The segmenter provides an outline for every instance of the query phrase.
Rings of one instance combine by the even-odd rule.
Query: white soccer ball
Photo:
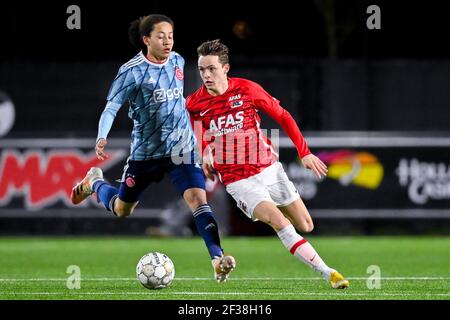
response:
[[[167,287],[171,284],[174,278],[175,274],[175,268],[173,263],[171,259],[166,255],[162,253],[156,252],[152,252],[143,256],[139,261],[137,265],[136,270],[137,277],[140,283],[145,287],[149,289],[159,289]]]

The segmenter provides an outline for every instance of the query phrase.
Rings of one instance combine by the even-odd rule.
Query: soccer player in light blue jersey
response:
[[[128,101],[129,107],[128,116],[133,122],[131,149],[119,189],[105,182],[100,168],[91,168],[83,180],[73,188],[71,196],[73,204],[78,204],[95,192],[99,201],[110,211],[119,217],[126,217],[131,214],[138,203],[141,195],[150,183],[160,181],[167,173],[192,211],[197,229],[204,240],[212,260],[215,278],[219,282],[225,282],[237,263],[231,255],[224,255],[221,246],[217,223],[207,202],[205,188],[205,177],[200,165],[196,163],[195,150],[196,141],[190,122],[183,94],[183,77],[184,60],[178,53],[171,51],[174,43],[173,32],[174,22],[167,16],[153,14],[141,18],[132,22],[129,29],[130,42],[141,51],[137,55],[120,67],[119,71],[111,86],[107,99],[107,104],[100,118],[95,150],[99,159],[104,160],[106,156],[105,149],[108,134],[119,109]]]

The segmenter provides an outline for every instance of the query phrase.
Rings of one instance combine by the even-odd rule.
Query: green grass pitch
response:
[[[348,290],[334,290],[312,270],[289,254],[275,235],[274,237],[249,237],[223,238],[222,243],[225,251],[234,254],[238,264],[228,283],[218,284],[213,280],[212,267],[205,247],[201,238],[87,237],[0,237],[0,300],[45,299],[69,300],[114,299],[138,299],[155,300],[160,299],[183,300],[196,299],[233,300],[352,299],[429,299],[433,300],[450,299],[450,237],[312,237],[308,238],[328,265],[341,271],[351,281]],[[161,290],[147,290],[136,280],[135,267],[140,256],[152,251],[163,252],[173,259],[177,274],[171,286]],[[75,264],[81,269],[81,289],[67,289],[67,267]],[[381,273],[380,287],[369,289],[368,284],[376,285],[367,269],[371,265],[379,266]]]

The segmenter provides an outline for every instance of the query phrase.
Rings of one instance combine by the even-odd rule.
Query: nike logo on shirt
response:
[[[206,111],[200,112],[200,116],[203,116],[204,115],[212,109],[207,109]]]

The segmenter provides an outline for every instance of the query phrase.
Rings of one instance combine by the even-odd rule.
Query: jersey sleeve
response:
[[[122,105],[109,101],[108,101],[106,106],[100,117],[98,128],[98,133],[96,141],[98,142],[98,140],[102,138],[106,139],[111,128],[115,118],[118,111],[121,107]]]
[[[133,75],[131,69],[124,66],[122,66],[119,71],[110,88],[107,98],[107,103],[102,113],[99,121],[98,130],[97,141],[101,138],[106,139],[111,128],[115,118],[118,111],[127,100],[130,96],[135,90],[136,86],[135,80]]]
[[[119,71],[111,86],[107,97],[107,101],[122,105],[127,101],[136,90],[136,81],[131,68],[126,66],[122,66]]]
[[[253,97],[253,102],[256,108],[265,112],[279,124],[288,135],[294,144],[301,159],[302,158],[311,153],[307,144],[296,122],[288,111],[281,106],[279,101],[266,92],[262,87],[255,83],[251,83],[250,87],[252,91],[251,93]]]

